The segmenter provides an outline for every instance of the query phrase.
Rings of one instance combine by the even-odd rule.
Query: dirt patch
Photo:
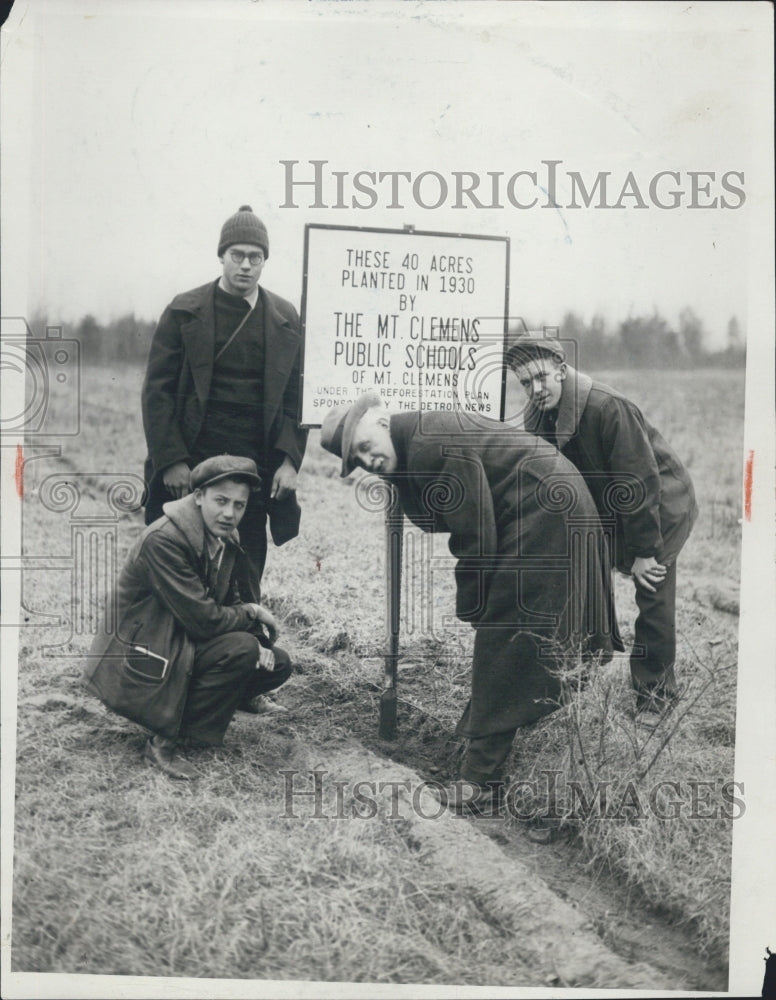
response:
[[[423,790],[412,803],[409,790],[398,788],[398,803],[393,800],[394,791],[400,783],[417,788],[420,780],[416,771],[356,746],[329,756],[326,762],[337,774],[367,774],[377,788],[383,809],[397,813],[404,826],[404,835],[423,856],[423,863],[436,869],[447,879],[453,871],[457,880],[473,894],[487,922],[504,938],[504,962],[506,966],[514,949],[537,971],[540,981],[558,987],[606,987],[615,982],[625,988],[671,988],[675,983],[646,962],[629,963],[600,940],[589,917],[564,901],[515,857],[510,857],[497,842],[484,837],[477,825],[465,822],[446,811],[439,812],[438,803],[430,791]]]
[[[726,957],[700,955],[691,929],[677,925],[669,915],[648,903],[636,889],[625,887],[610,871],[592,867],[572,829],[551,843],[540,845],[530,839],[530,827],[513,819],[451,819],[444,835],[428,832],[441,824],[415,817],[410,829],[420,848],[430,848],[440,863],[472,880],[473,890],[483,889],[483,906],[494,906],[493,921],[519,937],[521,944],[544,956],[543,981],[550,985],[598,985],[724,991],[727,987]],[[321,763],[339,773],[370,774],[370,779],[391,782],[410,781],[412,789],[424,781],[443,783],[456,777],[465,742],[456,738],[441,722],[404,699],[399,700],[399,738],[391,743],[378,737],[379,685],[366,682],[346,691],[328,678],[307,672],[282,691],[278,698],[289,710],[283,732],[293,730],[297,737],[318,747],[324,754]],[[537,925],[532,943],[515,923],[532,891],[539,894],[532,904]],[[457,830],[463,830],[461,842],[447,843]],[[490,874],[481,875],[481,861]],[[351,745],[356,740],[367,752]],[[327,658],[316,654],[317,663]]]

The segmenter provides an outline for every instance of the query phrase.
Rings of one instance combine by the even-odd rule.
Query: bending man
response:
[[[456,617],[475,626],[471,698],[456,731],[469,739],[460,777],[479,789],[470,805],[479,812],[499,796],[503,770],[517,728],[537,720],[559,706],[562,692],[558,673],[567,656],[599,651],[609,660],[612,648],[606,602],[608,583],[600,520],[583,479],[568,461],[535,437],[497,426],[487,430],[463,425],[458,414],[442,412],[389,414],[377,393],[367,393],[354,404],[329,411],[322,425],[321,444],[342,459],[341,474],[346,477],[357,465],[383,477],[397,486],[404,512],[423,531],[450,532],[449,547],[456,559]]]

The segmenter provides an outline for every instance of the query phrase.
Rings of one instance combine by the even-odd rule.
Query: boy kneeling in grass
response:
[[[94,639],[83,678],[88,690],[113,710],[153,731],[144,749],[144,761],[174,779],[192,780],[198,773],[180,753],[180,746],[219,746],[236,710],[259,714],[266,708],[261,695],[283,685],[293,670],[287,652],[274,645],[278,625],[254,592],[250,568],[236,530],[246,508],[250,493],[262,484],[254,460],[221,454],[201,462],[190,472],[190,494],[165,504],[163,516],[147,527],[128,555],[103,623],[116,622],[115,630],[105,628]]]
[[[506,357],[529,399],[524,428],[552,442],[581,472],[595,502],[604,527],[612,531],[611,564],[634,579],[638,611],[630,667],[637,709],[646,723],[654,724],[678,697],[674,666],[676,647],[675,627],[676,559],[688,537],[698,513],[692,481],[684,465],[656,429],[647,422],[638,407],[615,390],[574,369],[566,361],[565,350],[558,341],[536,336],[521,336],[511,346]]]

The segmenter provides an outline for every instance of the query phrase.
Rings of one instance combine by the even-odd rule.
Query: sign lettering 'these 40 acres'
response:
[[[503,354],[508,307],[509,238],[307,224],[305,228],[305,266],[302,308],[304,337],[301,424],[319,427],[329,407],[354,401],[363,391],[377,390],[393,409],[461,410],[503,420],[504,376]]]

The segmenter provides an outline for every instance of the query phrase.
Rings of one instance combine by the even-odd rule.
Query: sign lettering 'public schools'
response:
[[[329,407],[351,402],[366,390],[377,390],[394,409],[461,410],[503,420],[504,383],[503,351],[508,309],[509,238],[307,224],[305,228],[305,263],[302,310],[304,336],[303,383],[300,423],[319,427]]]

